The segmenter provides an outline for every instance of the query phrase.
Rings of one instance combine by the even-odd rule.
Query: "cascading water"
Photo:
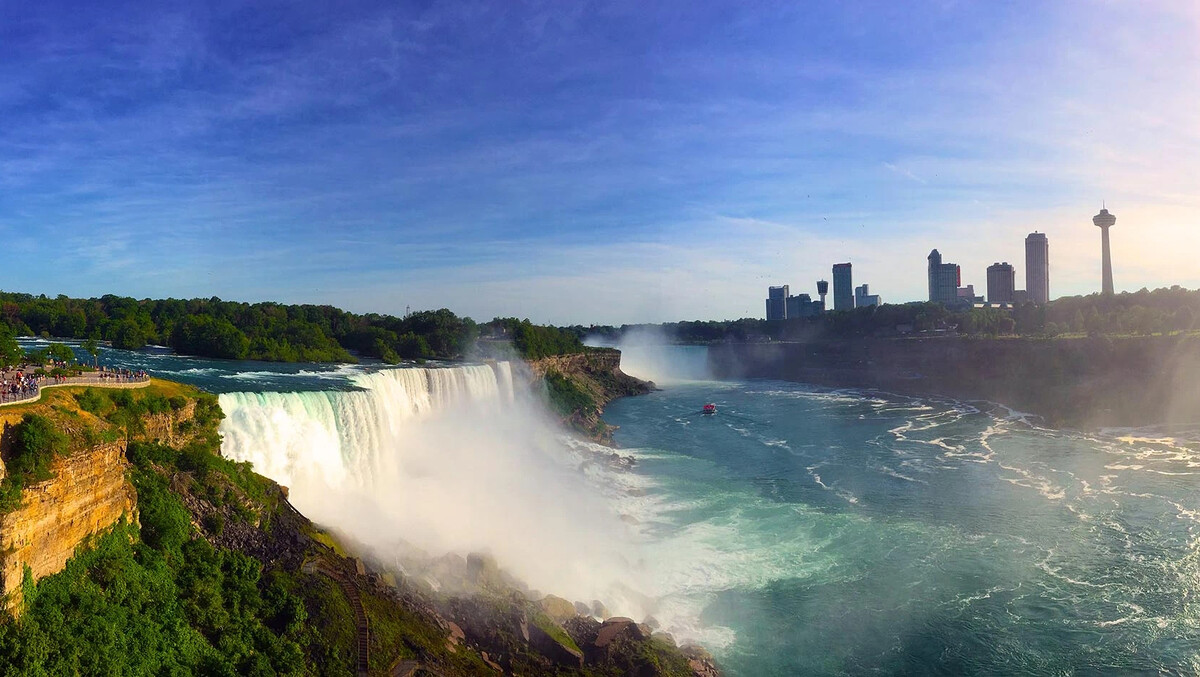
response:
[[[599,448],[569,441],[543,416],[539,403],[524,395],[508,362],[493,365],[392,369],[356,376],[359,391],[280,393],[235,393],[221,395],[223,454],[240,461],[251,461],[257,471],[289,487],[291,501],[314,521],[341,530],[381,554],[417,547],[432,556],[485,551],[495,556],[500,566],[534,588],[579,600],[601,599],[615,611],[640,615],[651,611],[639,590],[638,536],[618,513],[622,482],[633,482],[595,462]]]

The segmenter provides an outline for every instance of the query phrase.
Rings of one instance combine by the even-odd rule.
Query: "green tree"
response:
[[[81,343],[81,347],[93,358],[93,366],[98,368],[99,342],[94,338],[90,337]]]
[[[210,316],[196,315],[188,317],[176,326],[172,338],[172,346],[180,352],[229,359],[243,359],[247,357],[250,346],[250,340],[227,319],[217,319]]]
[[[127,350],[139,350],[145,346],[145,336],[141,327],[135,319],[128,318],[121,321],[117,326],[112,338],[112,343],[115,348]]]
[[[76,358],[74,351],[65,344],[56,342],[50,344],[46,350],[47,357],[51,359],[68,363],[73,362]]]
[[[22,361],[24,354],[22,350],[11,332],[6,326],[0,329],[0,366],[9,367],[17,365]]]

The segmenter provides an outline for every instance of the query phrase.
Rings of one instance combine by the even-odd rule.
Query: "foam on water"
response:
[[[1200,453],[1187,430],[1122,429],[1088,434],[1040,428],[1035,418],[992,403],[971,404],[774,382],[726,383],[681,379],[659,392],[612,403],[606,416],[619,428],[620,454],[638,461],[631,471],[611,464],[612,449],[564,437],[538,417],[508,365],[440,369],[350,370],[342,375],[354,391],[224,394],[226,451],[291,486],[293,499],[307,515],[383,546],[402,539],[434,553],[488,550],[532,587],[582,601],[601,599],[616,613],[654,616],[680,639],[699,639],[716,652],[731,675],[894,673],[920,669],[946,673],[1190,672],[1200,576],[1200,500],[1189,476],[1200,468]],[[719,402],[713,418],[694,415],[701,402]]]
[[[687,567],[662,564],[663,575],[689,579],[687,605],[704,605],[696,631],[713,644],[731,675],[907,672],[905,664],[936,672],[1187,671],[1195,658],[1181,649],[1192,635],[1190,598],[1200,590],[1200,500],[1187,482],[1200,455],[1175,436],[1128,430],[1086,435],[1037,427],[1034,417],[999,406],[818,389],[794,384],[752,383],[715,386],[691,384],[609,407],[619,442],[633,445],[646,473],[656,476],[660,531],[681,540],[655,540],[651,549],[668,546]],[[722,412],[734,412],[757,422],[688,419],[671,413],[720,395]],[[890,662],[903,656],[925,656],[917,663]],[[1130,661],[1119,645],[1147,658]],[[738,496],[728,503],[713,496]]]

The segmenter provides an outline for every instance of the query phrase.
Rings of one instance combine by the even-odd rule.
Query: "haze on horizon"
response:
[[[1052,297],[1099,290],[1099,234],[1089,221],[1103,200],[1119,219],[1112,233],[1116,290],[1199,285],[1200,215],[1200,8],[1169,2],[755,4],[596,2],[275,3],[251,8],[232,3],[8,4],[1,30],[0,223],[7,247],[0,289],[51,295],[219,298],[332,304],[362,313],[445,307],[480,320],[513,315],[551,323],[611,323],[759,317],[768,284],[806,292],[840,260],[854,262],[855,285],[865,282],[888,303],[925,298],[925,257],[934,246],[981,290],[988,263],[1007,259],[1024,279],[1023,237],[1035,229],[1050,236]]]

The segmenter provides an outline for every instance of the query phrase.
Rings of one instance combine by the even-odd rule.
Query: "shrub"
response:
[[[550,403],[559,414],[566,416],[576,413],[590,414],[597,410],[597,405],[591,396],[568,378],[556,370],[548,370],[545,376],[545,382]]]
[[[145,469],[151,464],[166,465],[174,464],[178,452],[173,448],[161,444],[137,441],[131,441],[126,448],[126,458],[137,467]]]
[[[50,465],[55,457],[65,454],[68,448],[68,438],[63,432],[59,431],[49,419],[35,414],[26,414],[22,420],[13,430],[13,444],[10,458],[6,464],[9,476],[22,478],[25,484],[51,479]]]
[[[79,393],[74,396],[80,408],[83,410],[93,414],[98,415],[110,405],[111,400],[101,391],[91,388],[87,388],[83,393]]]
[[[168,553],[177,552],[181,546],[189,537],[192,527],[189,514],[174,494],[170,491],[164,478],[151,472],[135,472],[134,482],[138,497],[142,540],[152,548]]]
[[[130,391],[126,390],[113,390],[108,394],[108,398],[119,408],[130,409],[134,408],[134,399]]]
[[[214,535],[218,535],[222,534],[225,524],[225,519],[223,515],[216,512],[205,515],[202,521],[205,530]]]
[[[171,409],[171,405],[169,401],[164,395],[153,393],[143,397],[140,403],[145,411],[151,414],[161,414],[165,413]]]

